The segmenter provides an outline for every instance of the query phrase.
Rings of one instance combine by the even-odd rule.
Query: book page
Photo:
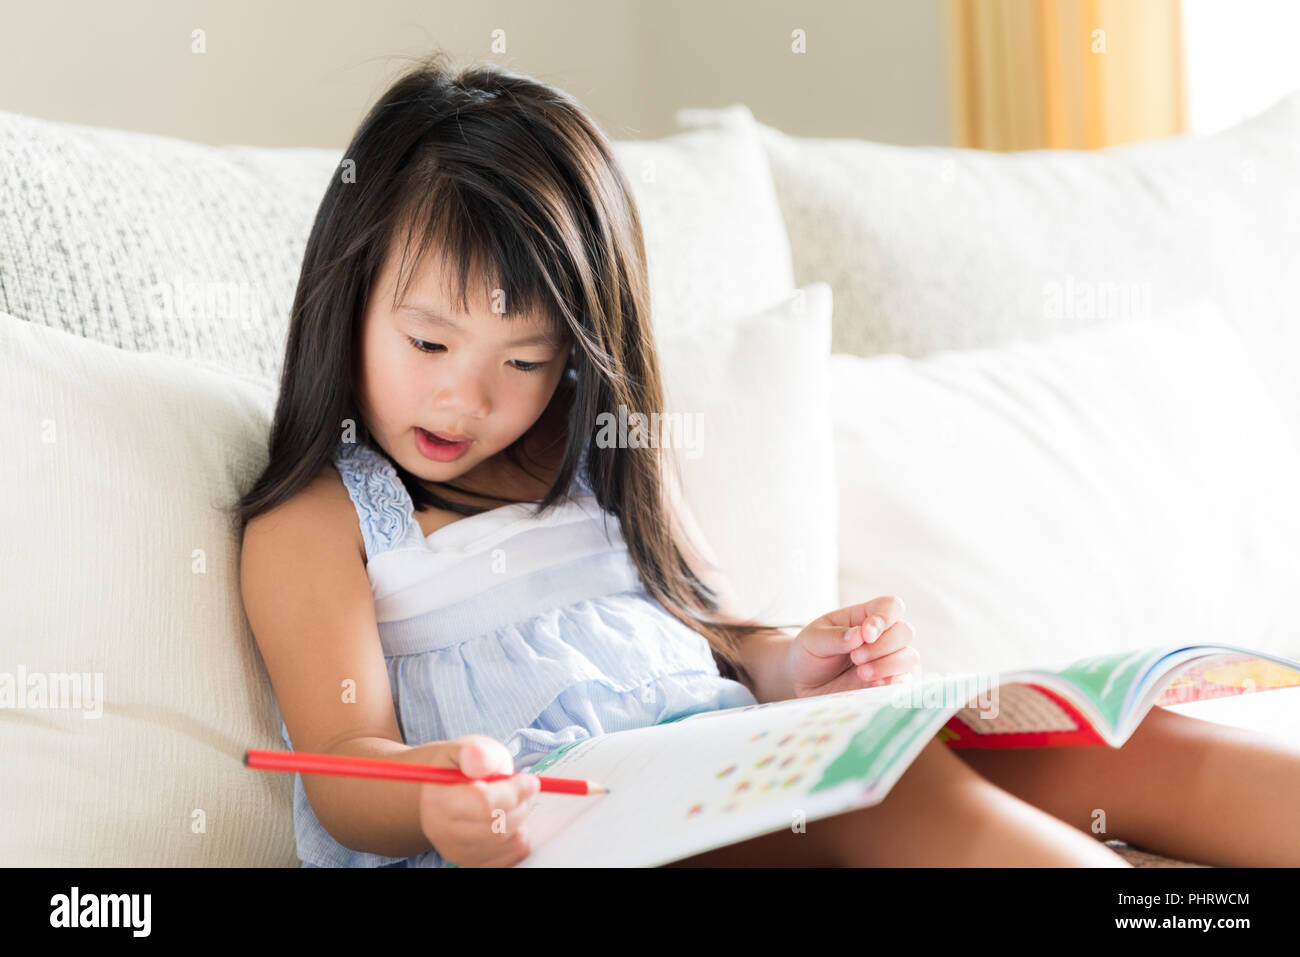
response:
[[[824,817],[880,802],[924,746],[937,737],[952,746],[1001,747],[1120,744],[1127,734],[1120,719],[1154,670],[1171,677],[1179,657],[1192,649],[1150,648],[1080,660],[1059,668],[988,674],[937,675],[923,681],[695,714],[668,723],[584,739],[543,758],[526,771],[547,776],[582,778],[607,786],[611,793],[580,796],[541,792],[531,802],[526,825],[533,851],[519,866],[656,866],[785,828],[796,829]]]
[[[1154,704],[1164,705],[1214,699],[1219,697],[1300,686],[1300,662],[1238,647],[1218,645],[1202,645],[1178,649],[1156,664],[1141,685],[1137,699],[1126,718],[1130,734]]]
[[[609,787],[611,793],[583,796],[541,793],[533,799],[527,825],[533,851],[519,866],[655,866],[852,807],[877,803],[951,711],[905,707],[904,686],[889,686],[694,715],[685,720],[585,739],[528,769],[546,776],[585,778]]]

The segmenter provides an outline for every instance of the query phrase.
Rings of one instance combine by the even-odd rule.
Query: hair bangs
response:
[[[419,263],[435,248],[439,250],[448,273],[441,278],[448,303],[468,315],[472,297],[485,296],[493,313],[507,319],[538,318],[561,344],[571,338],[571,329],[555,293],[569,285],[563,276],[551,274],[552,260],[542,254],[540,241],[546,238],[520,228],[516,217],[446,172],[436,172],[423,181],[427,186],[415,189],[407,212],[397,217],[393,239],[400,237],[400,255],[393,307],[403,302]]]

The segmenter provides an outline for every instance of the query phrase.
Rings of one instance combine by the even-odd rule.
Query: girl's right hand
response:
[[[441,857],[461,867],[511,866],[526,858],[530,850],[524,826],[530,800],[541,787],[536,774],[519,774],[507,780],[466,782],[462,784],[421,784],[419,801],[421,829]],[[504,744],[486,735],[470,734],[444,742],[429,756],[428,764],[458,769],[467,776],[476,778],[495,773],[513,774],[513,761]]]

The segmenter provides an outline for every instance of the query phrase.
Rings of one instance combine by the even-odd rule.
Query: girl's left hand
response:
[[[902,681],[919,664],[919,652],[911,646],[915,631],[911,624],[901,619],[905,609],[902,600],[894,596],[884,596],[867,602],[842,608],[816,619],[800,632],[791,643],[786,665],[797,697],[834,693]]]

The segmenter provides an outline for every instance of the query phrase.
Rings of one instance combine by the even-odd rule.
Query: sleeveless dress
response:
[[[553,750],[586,737],[665,722],[698,712],[756,704],[747,686],[721,676],[706,639],[673,617],[644,590],[615,516],[600,509],[580,469],[569,496],[547,515],[534,517],[532,504],[511,504],[457,520],[426,537],[416,519],[412,501],[387,457],[363,443],[340,443],[332,457],[357,511],[366,551],[367,568],[399,729],[408,747],[478,732],[504,742],[517,770],[525,770]],[[294,774],[294,822],[298,855],[305,864],[323,867],[439,867],[446,863],[434,849],[406,859],[361,852],[340,845],[317,821],[299,775]],[[282,739],[292,749],[283,720]]]

